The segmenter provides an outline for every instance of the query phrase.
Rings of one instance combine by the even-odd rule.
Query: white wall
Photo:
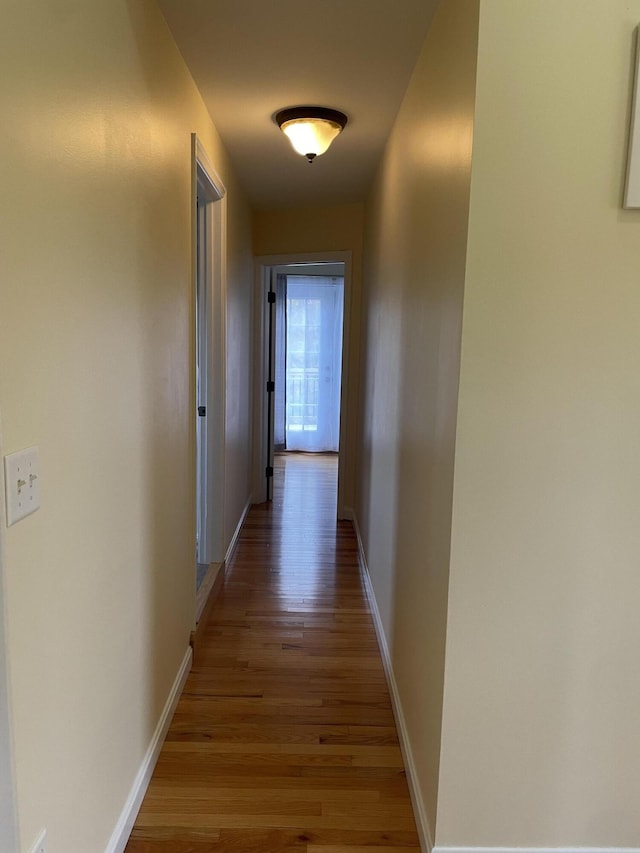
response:
[[[445,644],[454,447],[471,163],[478,15],[478,0],[446,0],[438,8],[393,130],[367,207],[363,303],[364,371],[357,509],[359,526],[397,682],[417,774],[419,793],[431,832],[435,830]]]
[[[231,356],[246,348],[230,378],[227,435],[233,451],[227,479],[234,489],[227,508],[229,522],[248,498],[249,437],[250,224],[247,206],[221,142],[153,0],[70,0],[64,4],[25,0],[5,5],[0,36],[1,185],[0,204],[0,400],[4,421],[4,453],[34,444],[40,447],[42,508],[7,531],[5,557],[10,667],[21,849],[27,850],[42,826],[48,827],[49,853],[91,853],[105,849],[186,651],[194,620],[195,466],[194,331],[191,256],[191,187],[190,132],[197,132],[228,191],[229,233],[228,330]]]
[[[441,845],[638,847],[640,843],[639,620],[640,488],[640,212],[621,210],[630,104],[634,29],[640,20],[640,0],[538,0],[534,2],[487,0],[481,4],[478,80],[455,476],[449,611],[437,841]]]

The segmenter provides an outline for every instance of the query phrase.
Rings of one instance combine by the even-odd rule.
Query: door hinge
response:
[[[275,392],[275,381],[269,380],[266,384],[266,389],[268,393]]]
[[[274,470],[272,466],[267,466],[265,470],[265,475],[268,479],[269,478],[273,477],[274,473]]]
[[[268,303],[273,305],[276,301],[276,295],[275,291],[269,291],[268,294]]]
[[[206,415],[206,406],[198,406],[198,416],[201,417],[205,417]]]

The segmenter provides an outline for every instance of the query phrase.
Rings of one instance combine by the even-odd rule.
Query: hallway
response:
[[[248,516],[165,743],[125,853],[350,853],[415,853],[419,846],[387,687],[368,604],[358,569],[357,544],[350,522],[336,522],[337,456],[292,454],[276,458],[273,503],[254,506]]]

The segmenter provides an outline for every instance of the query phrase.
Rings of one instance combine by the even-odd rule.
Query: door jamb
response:
[[[195,303],[197,287],[198,216],[197,207],[198,182],[204,180],[208,200],[205,217],[205,238],[207,242],[205,276],[207,294],[208,336],[207,383],[206,404],[207,408],[206,439],[206,474],[207,489],[206,500],[205,546],[204,551],[208,564],[221,564],[224,559],[224,520],[226,396],[226,301],[227,255],[226,251],[227,201],[225,186],[213,167],[206,150],[194,132],[191,136],[192,188],[192,317],[195,318]],[[194,438],[193,443],[193,470],[197,473],[198,459],[197,454],[195,385],[197,340],[194,333],[194,345],[192,349],[191,383],[193,404],[191,408]]]
[[[9,674],[9,666],[7,650],[7,638],[4,569],[3,561],[4,537],[3,533],[5,512],[4,499],[5,490],[3,472],[0,471],[0,641],[0,849],[5,850],[18,850],[18,832],[17,809],[11,716]],[[0,428],[0,459],[2,454],[2,437]]]

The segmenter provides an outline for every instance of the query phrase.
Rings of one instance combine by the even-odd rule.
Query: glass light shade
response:
[[[287,135],[294,149],[302,156],[318,156],[324,153],[343,128],[338,124],[329,120],[317,118],[301,118],[284,122],[281,126],[282,131]]]

